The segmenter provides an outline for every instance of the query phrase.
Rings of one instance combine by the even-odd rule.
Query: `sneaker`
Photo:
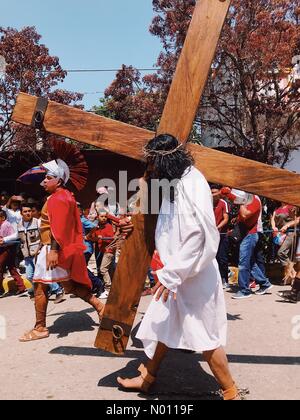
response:
[[[109,292],[108,291],[104,291],[99,297],[101,299],[107,299],[109,295]]]
[[[264,287],[260,287],[259,290],[258,290],[254,293],[257,295],[264,295],[273,288],[273,285],[271,284],[268,286]]]
[[[251,290],[252,289],[256,289],[257,285],[255,281],[252,281],[249,286]]]
[[[286,290],[284,291],[279,291],[275,294],[277,294],[277,296],[282,297],[289,296],[291,292],[291,290]]]
[[[13,293],[9,291],[7,292],[5,292],[0,295],[0,299],[3,298],[9,297],[14,295],[13,294]]]
[[[56,296],[55,301],[54,299],[54,304],[58,304],[64,301],[65,300],[65,296],[64,292],[60,292],[62,293],[58,293]]]
[[[104,291],[105,291],[103,287],[98,287],[100,288],[95,288],[92,290],[92,294],[95,295],[96,298],[99,298]]]
[[[299,293],[297,297],[297,294],[292,292],[293,291],[287,291],[283,292],[278,292],[277,295],[281,297],[285,301],[290,303],[294,303],[296,304],[300,299],[300,295]]]
[[[222,282],[223,291],[224,290],[231,288],[230,287],[230,286],[228,282]]]
[[[232,296],[232,299],[246,299],[251,297],[251,293],[249,293],[247,294],[240,291],[238,292]]]
[[[23,297],[28,296],[28,292],[27,289],[23,289],[25,290],[19,290],[15,292],[15,296]]]

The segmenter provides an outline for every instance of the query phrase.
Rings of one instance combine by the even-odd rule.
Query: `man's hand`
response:
[[[221,196],[233,202],[235,201],[236,197],[232,192],[231,188],[227,187],[223,187],[220,191],[221,192]]]
[[[164,286],[158,281],[157,283],[151,290],[152,295],[155,295],[157,291],[157,294],[155,300],[158,301],[162,296],[164,302],[167,302],[170,292],[173,296],[173,297],[175,301],[177,297],[176,293],[171,292],[171,291]],[[152,272],[153,275],[155,275],[155,272]]]
[[[47,270],[51,270],[55,269],[58,265],[58,251],[52,250],[47,254],[46,262],[47,266]]]
[[[225,196],[225,197],[229,195],[230,193],[231,195],[231,188],[227,187],[222,187],[220,191],[221,195]]]
[[[285,225],[281,228],[280,232],[281,230],[281,233],[286,233],[290,226],[289,225]]]

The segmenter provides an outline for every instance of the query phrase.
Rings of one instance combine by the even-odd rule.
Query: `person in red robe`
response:
[[[88,275],[84,254],[83,235],[79,212],[74,196],[64,186],[70,178],[69,168],[64,161],[58,159],[42,165],[46,171],[46,177],[42,184],[49,197],[42,210],[41,219],[41,237],[42,247],[37,259],[34,277],[36,322],[35,327],[20,338],[21,343],[50,337],[46,324],[46,318],[48,302],[48,285],[57,282],[62,283],[66,293],[72,293],[87,302],[97,310],[100,320],[104,310],[104,306],[91,292],[92,285]]]

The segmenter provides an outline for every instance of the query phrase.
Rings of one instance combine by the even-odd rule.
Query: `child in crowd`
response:
[[[9,244],[5,243],[5,239],[11,235],[15,233],[13,225],[7,221],[7,216],[6,211],[0,209],[0,293],[1,297],[8,295],[4,293],[3,283],[4,275],[7,266],[11,275],[15,281],[18,289],[16,295],[22,294],[26,292],[26,289],[23,281],[15,265],[16,253],[16,248],[15,244]]]
[[[26,277],[32,284],[35,270],[35,260],[41,248],[40,225],[40,220],[33,217],[32,204],[23,202],[20,207],[21,215],[21,220],[17,226],[17,231],[12,233],[11,235],[4,238],[4,243],[8,244],[13,241],[20,240],[21,242],[21,250],[25,261]],[[64,300],[64,291],[58,283],[54,283],[49,286],[49,295],[55,294],[56,298],[54,303],[57,304]],[[34,286],[27,292],[32,300],[34,297]]]
[[[110,245],[114,239],[115,233],[114,229],[112,225],[108,220],[108,214],[106,210],[103,210],[99,213],[98,220],[99,223],[97,228],[93,229],[86,237],[87,241],[92,241],[98,243],[99,252],[103,254],[103,256],[100,268],[100,272],[103,277],[106,289],[110,289],[111,285],[110,269],[113,263],[114,258],[115,254],[115,248],[111,248]]]

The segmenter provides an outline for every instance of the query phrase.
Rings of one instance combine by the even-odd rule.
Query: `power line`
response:
[[[98,91],[94,91],[96,92],[80,92],[84,95],[89,95],[100,94],[104,94],[105,92],[104,91],[100,92]]]
[[[118,69],[75,69],[63,70],[69,73],[78,73],[83,72],[81,73],[90,72],[117,72],[122,70],[124,70],[120,68]],[[134,70],[143,71],[157,71],[161,69],[159,68],[133,68]],[[48,71],[47,73],[49,73]]]

